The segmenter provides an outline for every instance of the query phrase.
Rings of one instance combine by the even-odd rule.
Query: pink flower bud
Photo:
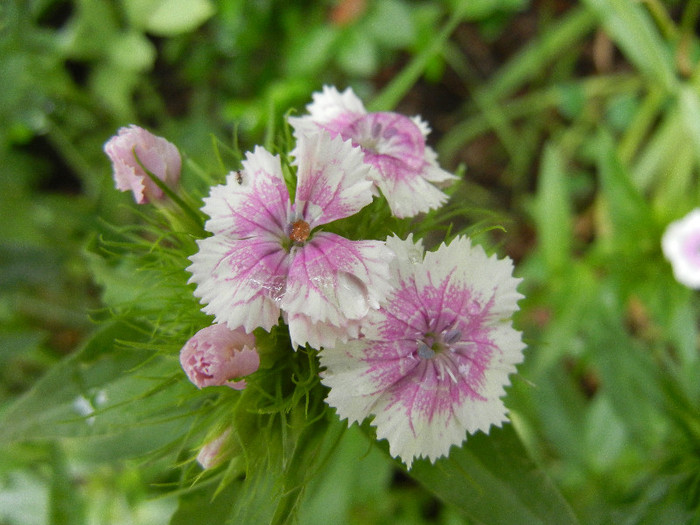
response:
[[[259,356],[255,347],[255,337],[239,328],[233,331],[223,324],[214,324],[199,331],[185,344],[180,353],[180,363],[191,382],[199,388],[210,386],[225,385],[237,390],[242,390],[246,385],[246,380],[232,381],[257,371],[259,364]]]
[[[163,198],[163,192],[148,176],[137,160],[150,172],[171,187],[175,187],[179,181],[181,166],[181,159],[178,149],[171,143],[165,139],[154,135],[148,131],[135,125],[119,128],[118,133],[105,143],[104,150],[112,162],[113,166],[116,188],[122,191],[132,191],[136,202],[140,204]]]
[[[222,448],[231,432],[231,428],[227,428],[224,432],[214,439],[205,444],[200,450],[197,456],[197,461],[204,469],[208,469],[216,467],[226,459],[227,453]]]

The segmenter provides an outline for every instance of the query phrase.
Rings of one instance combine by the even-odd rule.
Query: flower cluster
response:
[[[216,323],[194,335],[181,350],[181,365],[195,386],[227,385],[240,390],[259,365],[254,330],[270,331],[282,319],[288,328],[293,349],[308,346],[319,351],[322,383],[331,389],[325,401],[351,424],[371,417],[379,439],[387,438],[391,453],[410,468],[415,458],[424,457],[434,461],[475,432],[506,421],[506,410],[501,398],[525,346],[510,320],[520,299],[511,261],[490,256],[464,236],[425,254],[421,241],[390,236],[386,239],[347,239],[323,227],[355,215],[377,198],[383,198],[394,216],[407,219],[440,207],[449,198],[442,190],[457,177],[439,168],[435,152],[425,143],[430,127],[421,119],[388,112],[369,113],[353,92],[327,87],[315,94],[306,115],[288,118],[296,140],[287,163],[260,146],[247,153],[240,170],[231,172],[223,184],[212,188],[201,210],[209,217],[203,228],[212,235],[199,239],[188,270],[204,312],[213,316]],[[113,160],[118,188],[133,187],[137,203],[158,196],[146,179],[134,179],[142,164],[164,182],[174,171],[170,149],[146,135],[153,147],[130,142],[115,147],[136,131],[130,127],[104,147]],[[201,452],[203,466],[214,465],[218,440]],[[130,166],[129,183],[122,182],[124,166]],[[152,161],[151,155],[160,157],[160,164]]]

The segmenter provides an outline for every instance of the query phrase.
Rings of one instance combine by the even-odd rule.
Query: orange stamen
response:
[[[302,220],[297,220],[292,226],[291,231],[289,236],[292,241],[300,243],[305,242],[308,238],[310,234],[311,229],[308,223]]]

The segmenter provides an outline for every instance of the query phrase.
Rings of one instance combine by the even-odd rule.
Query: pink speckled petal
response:
[[[342,327],[351,319],[359,319],[365,316],[369,310],[379,308],[379,303],[391,288],[389,282],[389,265],[393,258],[393,253],[381,241],[351,241],[331,233],[319,232],[305,246],[296,248],[288,276],[287,291],[282,302],[282,308],[292,316],[302,313],[314,323],[322,322]]]
[[[350,142],[345,142],[339,137],[332,139],[328,133],[315,133],[317,134],[300,136],[292,153],[298,166],[295,210],[313,227],[355,214],[372,201],[372,182],[368,179],[370,169],[363,163],[363,155],[359,148],[353,148]]]
[[[225,234],[231,238],[240,239],[268,234],[280,236],[285,234],[290,204],[288,191],[284,181],[279,157],[271,154],[261,147],[256,147],[253,153],[248,153],[241,172],[233,172],[228,175],[226,184],[217,186],[211,189],[210,196],[204,199],[202,211],[211,217],[206,224],[206,230],[216,234]]]
[[[190,281],[198,284],[194,295],[201,298],[206,305],[203,309],[206,313],[215,315],[217,322],[225,323],[232,329],[242,326],[249,332],[260,326],[268,330],[278,322],[280,298],[284,295],[286,275],[289,265],[289,256],[277,240],[263,237],[239,240],[229,240],[222,236],[214,236],[198,241],[199,252],[189,257],[192,262],[188,269],[192,274]]]

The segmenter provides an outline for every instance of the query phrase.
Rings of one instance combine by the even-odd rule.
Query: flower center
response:
[[[424,335],[423,339],[417,341],[417,353],[420,358],[425,360],[430,359],[447,350],[454,351],[452,347],[455,343],[459,342],[462,336],[461,331],[457,329],[448,329],[438,333],[429,332]]]
[[[289,236],[291,240],[298,243],[302,243],[306,241],[310,234],[311,229],[309,224],[303,220],[300,219],[292,224],[291,229]]]

